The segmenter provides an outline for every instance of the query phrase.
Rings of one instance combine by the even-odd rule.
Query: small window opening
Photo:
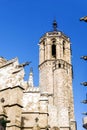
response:
[[[58,67],[61,68],[61,64],[59,62]]]
[[[63,41],[63,54],[65,54],[65,41]]]
[[[55,40],[53,40],[53,43],[55,43]]]
[[[54,43],[52,46],[52,55],[55,59],[56,57],[56,45]]]
[[[45,41],[43,41],[43,45],[45,46]]]

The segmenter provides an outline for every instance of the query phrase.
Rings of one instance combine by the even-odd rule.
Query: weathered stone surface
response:
[[[24,68],[25,64],[19,64],[17,57],[9,61],[1,57],[0,60],[0,103],[1,104],[3,104],[3,110],[2,108],[0,104],[0,106],[0,114],[6,114],[1,116],[8,116],[8,120],[12,121],[11,122],[7,124],[7,126],[6,130],[41,130],[39,129],[48,130],[76,130],[76,123],[74,117],[74,106],[73,99],[72,78],[72,74],[71,55],[70,42],[69,38],[62,33],[62,32],[55,31],[53,32],[49,32],[44,35],[40,40],[39,49],[39,68],[40,74],[39,87],[35,87],[33,84],[33,71],[30,71],[30,77],[28,81],[24,81],[24,73],[25,75]],[[1,103],[1,99],[4,99],[3,103]]]
[[[75,126],[74,117],[74,110],[73,99],[72,80],[72,73],[71,56],[70,39],[61,32],[48,32],[40,39],[39,50],[39,62],[40,80],[40,87],[42,92],[47,92],[49,96],[50,95],[54,95],[50,99],[48,95],[49,102],[48,113],[49,113],[48,122],[50,126],[51,127],[55,126],[59,128],[61,130],[67,130],[71,129],[73,130],[77,129],[70,124],[71,120],[73,120],[73,126]],[[53,97],[53,101],[52,99]]]

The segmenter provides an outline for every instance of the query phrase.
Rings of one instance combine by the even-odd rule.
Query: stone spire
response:
[[[28,81],[29,87],[33,87],[34,86],[33,79],[33,70],[34,69],[30,68],[29,80]]]

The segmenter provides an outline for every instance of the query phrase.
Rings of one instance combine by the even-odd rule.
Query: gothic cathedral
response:
[[[70,39],[65,34],[60,31],[57,30],[57,24],[55,20],[53,23],[53,31],[48,32],[43,35],[40,39],[39,44],[39,87],[35,87],[33,83],[33,71],[31,68],[30,71],[29,80],[27,81],[24,80],[24,67],[29,64],[27,62],[19,65],[18,58],[16,58],[9,60],[4,59],[6,58],[0,57],[0,127],[3,130],[41,130],[39,129],[46,130],[76,130],[76,122],[74,116],[74,107],[73,98],[72,79],[72,75],[71,52]]]

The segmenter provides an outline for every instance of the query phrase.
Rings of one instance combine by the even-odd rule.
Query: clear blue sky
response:
[[[87,81],[87,62],[84,61],[80,59],[80,56],[85,55],[87,54],[87,23],[78,21],[80,20],[78,19],[83,16],[87,15],[87,0],[0,0],[0,56],[2,56],[9,60],[15,57],[18,57],[20,63],[27,61],[32,61],[31,65],[26,67],[26,79],[28,78],[29,70],[32,65],[34,72],[34,80],[36,87],[38,84],[38,46],[39,38],[46,32],[52,30],[52,23],[54,19],[56,19],[58,23],[58,29],[62,31],[68,36],[71,38],[72,48],[72,60],[74,72],[73,87],[74,94],[75,110],[75,115],[77,123],[77,126],[78,130],[82,130],[82,119],[83,115],[81,113],[85,111],[87,111],[87,105],[84,105],[79,102],[87,97],[85,95],[87,91],[87,88],[84,87],[80,85],[80,82],[85,81]]]

